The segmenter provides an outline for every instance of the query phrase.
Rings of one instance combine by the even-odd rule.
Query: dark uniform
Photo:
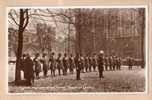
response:
[[[104,65],[104,61],[103,54],[100,54],[98,57],[98,68],[99,74],[99,78],[104,78],[103,75]]]
[[[118,69],[121,70],[121,58],[119,56],[118,61]]]
[[[91,71],[92,67],[92,57],[89,57],[89,70],[91,73],[92,69]]]
[[[74,67],[75,66],[74,62],[74,58],[72,54],[71,54],[69,58],[69,67],[70,73],[74,74],[73,73]]]
[[[95,53],[92,59],[92,61],[93,65],[92,63],[94,71],[96,71],[97,62],[97,58]]]
[[[108,57],[106,57],[105,60],[105,70],[107,71],[108,70],[109,62]]]
[[[24,70],[25,74],[25,78],[27,82],[26,86],[27,85],[32,85],[32,81],[34,84],[34,74],[33,65],[34,65],[32,60],[28,55],[27,58],[25,60],[25,66]]]
[[[62,64],[62,60],[60,52],[57,59],[57,64],[58,74],[61,75]]]
[[[81,64],[81,71],[84,72],[85,61],[83,56],[81,55],[80,54]]]
[[[116,59],[116,69],[119,70],[119,58],[118,57],[114,58]]]
[[[109,68],[112,72],[112,66],[113,62],[112,61],[112,57],[110,57],[108,58],[109,62]]]
[[[133,62],[132,58],[129,57],[128,60],[128,64],[129,68],[128,66],[129,70],[132,70]]]
[[[113,65],[113,70],[117,69],[116,68],[116,57],[115,56],[111,57],[113,58],[113,62],[112,67]]]
[[[43,70],[41,68],[41,64],[38,57],[39,57],[39,55],[38,53],[34,59],[33,58],[35,69],[34,67],[35,71],[36,77],[38,80],[40,78],[39,73]]]
[[[89,64],[89,59],[87,55],[85,58],[85,71],[88,72]]]
[[[42,59],[43,71],[44,77],[47,77],[48,69],[48,63],[45,55],[43,55]]]
[[[68,59],[67,54],[64,54],[63,61],[63,75],[67,75],[68,65]]]
[[[76,79],[79,80],[80,80],[80,76],[82,61],[81,63],[81,58],[79,54],[77,54],[75,58],[76,71]]]
[[[50,65],[51,75],[55,76],[56,64],[54,54],[53,52],[49,60],[50,64],[48,65]]]

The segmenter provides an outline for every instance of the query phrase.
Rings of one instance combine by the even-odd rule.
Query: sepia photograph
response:
[[[85,6],[75,7],[7,7],[7,41],[8,45],[7,48],[8,52],[7,63],[7,92],[10,94],[21,94],[44,93],[104,93],[108,94],[113,93],[147,93],[147,72],[148,68],[147,51],[147,6],[92,6],[94,7]]]

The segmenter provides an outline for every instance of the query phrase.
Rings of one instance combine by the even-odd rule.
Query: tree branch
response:
[[[15,19],[11,12],[10,11],[9,15],[13,22],[18,26],[19,26],[19,25]]]
[[[25,11],[26,17],[25,16],[24,21],[25,19],[26,18],[26,21],[23,27],[23,29],[25,29],[29,21],[28,10],[27,8]]]

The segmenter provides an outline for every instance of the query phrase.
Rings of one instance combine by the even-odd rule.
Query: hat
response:
[[[102,50],[101,49],[100,54],[104,54],[104,51]]]
[[[24,52],[23,57],[26,57],[26,54]]]
[[[28,53],[25,55],[28,57],[30,57],[30,54]]]

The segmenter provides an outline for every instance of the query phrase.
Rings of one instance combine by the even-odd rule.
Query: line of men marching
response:
[[[68,70],[72,75],[76,70],[76,79],[79,80],[80,80],[80,73],[82,72],[86,72],[97,71],[97,67],[98,68],[99,76],[99,78],[104,78],[103,73],[104,69],[106,71],[110,70],[111,71],[117,70],[121,70],[121,58],[116,56],[104,57],[104,53],[103,51],[99,51],[101,52],[97,55],[95,52],[92,56],[88,55],[84,56],[81,54],[77,53],[75,57],[74,57],[71,53],[69,57],[66,53],[63,56],[63,58],[61,53],[58,54],[57,58],[55,58],[55,54],[53,51],[49,57],[48,58],[46,54],[43,54],[41,59],[40,60],[40,55],[37,53],[34,58],[33,61],[31,58],[29,54],[23,54],[22,62],[21,66],[21,70],[25,71],[24,72],[24,77],[27,81],[27,85],[32,85],[34,82],[34,78],[39,79],[40,77],[39,73],[43,71],[44,78],[45,77],[47,77],[48,71],[49,70],[51,71],[51,75],[54,76],[56,75],[56,69],[59,76],[60,75],[66,75],[68,74]],[[132,66],[131,64],[130,66]]]

